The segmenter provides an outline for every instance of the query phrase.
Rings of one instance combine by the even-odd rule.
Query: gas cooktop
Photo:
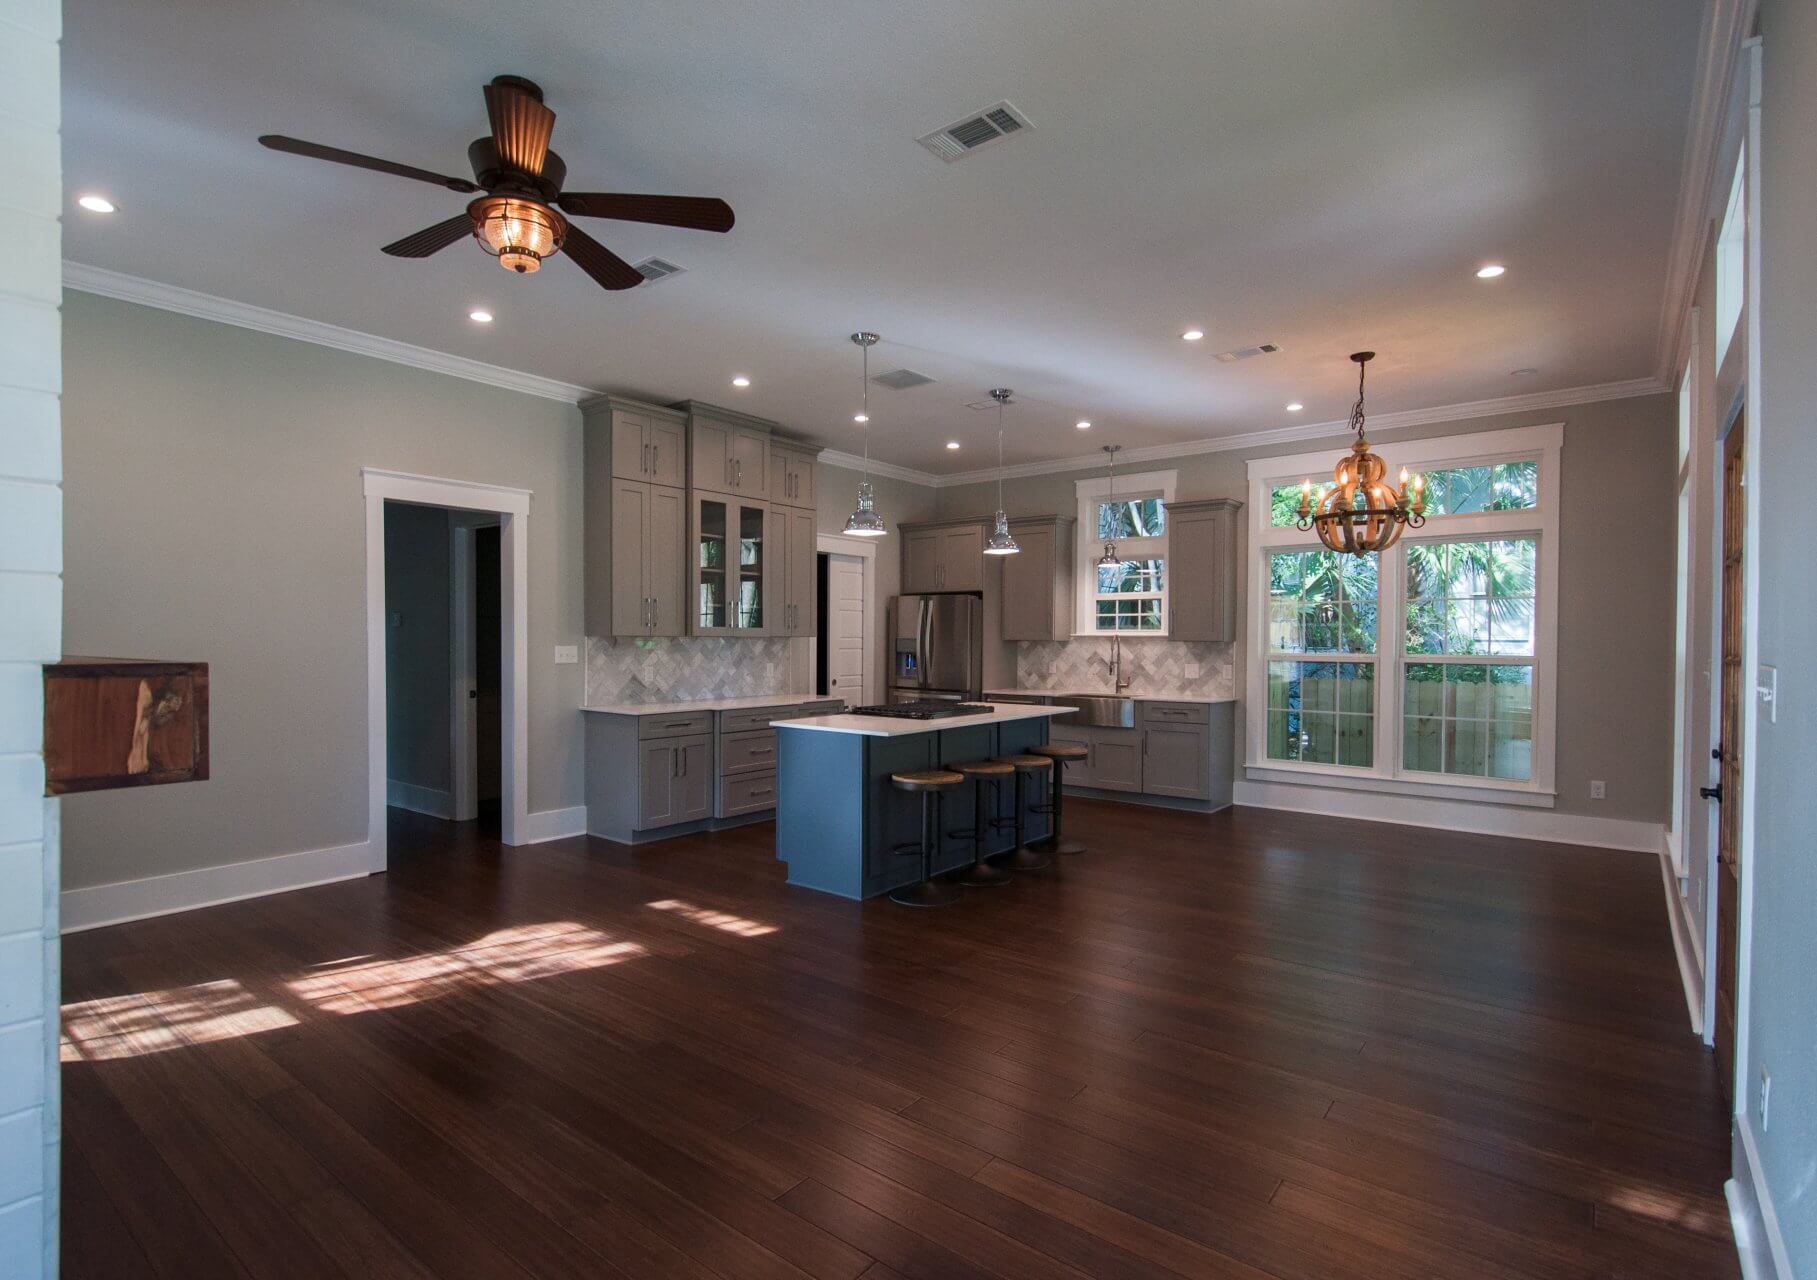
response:
[[[973,704],[938,701],[920,701],[883,705],[865,706],[853,708],[849,714],[925,720],[984,714],[990,713],[993,709],[989,704]]]

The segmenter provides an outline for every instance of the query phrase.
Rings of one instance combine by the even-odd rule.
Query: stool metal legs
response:
[[[1065,839],[1063,833],[1063,784],[1066,761],[1055,758],[1050,784],[1052,796],[1050,807],[1052,818],[1052,834],[1039,844],[1050,852],[1067,855],[1077,855],[1085,852],[1085,846],[1076,841]]]
[[[1018,767],[1015,775],[1013,822],[1016,845],[1010,855],[1003,861],[1005,865],[1018,870],[1039,870],[1051,864],[1046,856],[1030,847],[1025,838],[1026,822],[1024,770]]]
[[[977,777],[971,779],[975,789],[974,824],[969,831],[952,833],[970,835],[974,843],[974,863],[959,876],[959,884],[975,887],[984,887],[1001,885],[1013,879],[1010,873],[985,861],[986,840],[990,828],[985,809],[985,779]]]
[[[892,890],[887,894],[891,900],[903,905],[925,907],[949,905],[960,897],[959,891],[950,884],[933,879],[932,865],[941,830],[941,797],[938,791],[924,791],[922,795],[922,814],[920,852],[922,856],[923,878],[919,882]],[[898,849],[903,852],[916,846],[906,846]]]

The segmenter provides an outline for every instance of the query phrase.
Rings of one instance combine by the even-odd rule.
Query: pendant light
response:
[[[998,501],[993,520],[993,528],[983,553],[987,555],[1007,555],[1019,553],[1020,549],[1009,530],[1003,495],[1003,409],[1013,393],[1007,388],[994,388],[988,393],[997,403],[997,477]]]
[[[1386,481],[1386,463],[1370,451],[1364,432],[1364,378],[1367,364],[1376,353],[1363,351],[1349,357],[1358,367],[1358,397],[1353,407],[1350,424],[1357,437],[1349,453],[1340,458],[1333,470],[1335,485],[1323,487],[1315,502],[1310,479],[1303,481],[1296,525],[1303,530],[1316,529],[1322,543],[1332,551],[1360,556],[1389,549],[1407,528],[1420,528],[1425,522],[1423,515],[1425,477],[1401,470],[1399,488]]]
[[[873,491],[868,472],[869,419],[868,410],[868,351],[881,339],[875,332],[861,331],[850,334],[850,341],[861,348],[862,356],[861,392],[862,404],[860,420],[864,429],[863,471],[855,509],[845,522],[844,533],[849,536],[878,537],[885,535],[887,531],[884,521],[874,508]]]
[[[1106,539],[1103,553],[1097,562],[1098,567],[1114,569],[1121,565],[1122,559],[1117,550],[1114,537]],[[1121,450],[1121,445],[1105,445],[1102,450],[1108,455],[1110,466],[1109,489],[1109,502],[1114,512],[1115,506],[1115,455]]]

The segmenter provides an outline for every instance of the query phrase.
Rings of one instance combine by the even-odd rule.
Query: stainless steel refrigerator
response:
[[[891,704],[924,700],[977,701],[982,696],[983,605],[980,593],[941,593],[896,596],[892,616],[893,639],[888,700]]]

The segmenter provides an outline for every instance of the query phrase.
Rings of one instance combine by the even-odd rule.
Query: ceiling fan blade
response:
[[[504,76],[485,86],[484,92],[494,141],[501,161],[508,167],[533,176],[540,176],[556,115],[538,98]]]
[[[562,248],[583,270],[605,289],[620,290],[632,288],[644,282],[642,274],[634,267],[579,229],[571,225],[567,228]]]
[[[733,211],[723,200],[712,198],[614,193],[565,193],[558,197],[557,203],[564,212],[573,215],[606,218],[720,232],[730,231],[736,220]]]
[[[429,256],[454,243],[472,232],[472,221],[467,214],[463,213],[412,234],[383,247],[382,251],[388,255],[407,258],[421,258]]]
[[[438,174],[422,169],[336,148],[279,135],[262,135],[257,141],[270,149],[432,183],[462,193],[474,193],[482,189],[466,179]]]

